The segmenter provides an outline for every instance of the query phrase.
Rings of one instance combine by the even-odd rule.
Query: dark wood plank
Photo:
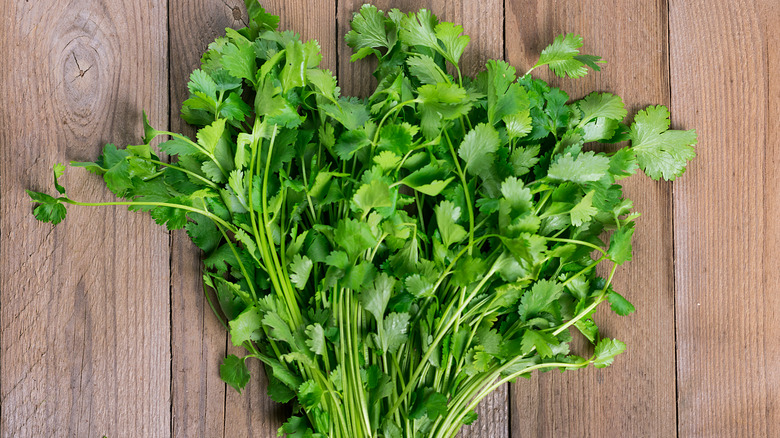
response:
[[[778,260],[780,255],[778,218],[780,214],[778,160],[778,97],[780,90],[777,26],[780,16],[777,1],[752,2],[674,1],[670,1],[670,28],[673,125],[698,128],[699,136],[698,156],[687,175],[675,185],[675,250],[676,254],[679,435],[687,436],[772,437],[780,435],[780,377],[777,365],[780,355],[776,340],[780,337]]]
[[[475,2],[434,0],[416,1],[405,0],[401,1],[382,0],[370,3],[385,11],[395,8],[408,13],[424,8],[431,10],[440,20],[453,22],[464,26],[464,33],[471,37],[470,43],[462,58],[461,67],[464,75],[473,75],[485,68],[485,62],[489,59],[503,59],[504,36],[503,29],[503,1],[491,0]],[[353,15],[365,2],[361,0],[349,0],[339,3],[338,19],[339,29],[339,83],[345,95],[367,96],[371,94],[376,86],[376,81],[371,74],[376,64],[365,60],[353,63],[349,60],[353,50],[347,46],[343,37],[350,29],[349,23]],[[509,437],[508,385],[505,385],[486,397],[477,408],[479,418],[474,424],[463,429],[460,436]]]
[[[128,212],[124,207],[73,207],[66,221],[55,228],[35,221],[24,189],[53,191],[50,167],[57,162],[95,160],[105,143],[136,144],[142,136],[141,109],[151,111],[155,125],[167,125],[167,2],[155,0],[102,1],[76,0],[43,2],[4,2],[0,33],[6,62],[0,88],[6,102],[0,113],[3,128],[0,140],[0,394],[2,401],[0,435],[18,437],[51,436],[168,436],[170,428],[169,271],[168,233],[145,214]],[[69,169],[63,181],[73,199],[115,201],[100,178],[81,169]]]
[[[244,354],[242,350],[226,347],[229,342],[226,332],[208,306],[202,291],[199,251],[184,233],[173,233],[172,256],[172,308],[173,398],[174,436],[275,437],[277,429],[290,413],[266,396],[266,383],[262,368],[254,361],[248,362],[253,379],[242,394],[226,387],[219,377],[219,366],[225,354]],[[203,0],[196,2],[172,1],[170,5],[170,31],[171,77],[171,130],[194,135],[194,131],[179,118],[181,104],[188,96],[187,84],[190,72],[199,65],[200,57],[212,40],[223,34],[226,27],[240,28],[246,25],[246,12],[242,1]],[[323,53],[323,66],[335,70],[336,51],[335,26],[335,8],[333,4],[322,0],[313,2],[298,1],[266,1],[262,3],[266,10],[281,17],[281,28],[294,30],[306,38],[317,38]]]
[[[613,283],[616,289],[635,304],[637,312],[629,317],[618,317],[605,308],[595,315],[603,336],[615,337],[625,342],[629,349],[609,368],[600,370],[592,369],[563,373],[536,374],[531,381],[522,380],[512,388],[512,437],[548,437],[565,436],[598,437],[675,436],[675,374],[673,264],[670,184],[653,182],[640,174],[623,182],[626,195],[643,215],[637,222],[637,231],[634,238],[634,258],[618,271]],[[510,0],[506,4],[507,60],[522,72],[527,71],[537,60],[541,50],[559,33],[570,32],[582,35],[585,43],[584,52],[603,56],[608,62],[602,71],[577,80],[562,80],[555,78],[545,69],[533,73],[566,90],[572,98],[580,98],[592,91],[607,91],[623,96],[630,116],[646,105],[669,103],[666,2],[619,2],[601,1],[581,2]]]

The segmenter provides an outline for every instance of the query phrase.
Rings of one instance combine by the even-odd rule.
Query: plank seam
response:
[[[171,437],[175,437],[174,404],[174,368],[173,355],[174,351],[173,340],[174,335],[173,306],[174,275],[173,270],[174,238],[173,234],[169,229],[168,233],[169,255],[169,368],[169,428]],[[165,3],[166,21],[167,57],[166,61],[167,75],[167,112],[168,116],[167,127],[168,131],[173,131],[171,112],[172,98],[172,91],[171,86],[172,82],[171,53],[171,9],[170,0]],[[170,155],[167,162],[171,162]]]
[[[677,268],[678,270],[675,235],[676,224],[675,205],[676,201],[675,192],[675,185],[671,182],[671,199],[670,206],[671,210],[672,262],[672,290],[673,294],[672,307],[674,342],[674,368],[675,396],[674,400],[675,404],[675,428],[676,436],[680,437],[679,390],[678,359],[677,307]],[[671,18],[671,0],[666,0],[666,6],[667,55],[668,88],[669,109],[672,109],[672,99],[673,89],[672,85],[671,28],[670,22]]]

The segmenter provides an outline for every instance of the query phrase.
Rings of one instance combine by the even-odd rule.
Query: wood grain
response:
[[[675,234],[677,301],[677,328],[679,396],[679,436],[767,437],[780,435],[780,379],[776,365],[780,355],[776,341],[780,335],[778,258],[780,254],[778,184],[778,96],[779,88],[776,26],[780,17],[776,2],[670,1],[670,19],[673,125],[698,128],[699,138],[698,156],[687,174],[675,186]]]
[[[490,0],[477,2],[433,0],[419,1],[393,1],[384,0],[371,2],[379,9],[385,11],[396,8],[404,12],[415,12],[422,8],[430,9],[440,20],[453,22],[462,25],[465,33],[472,38],[461,60],[461,69],[465,75],[472,75],[481,70],[488,59],[503,59],[503,2],[498,0]],[[338,19],[339,31],[339,84],[344,95],[369,96],[376,87],[376,81],[371,74],[376,64],[365,60],[353,63],[349,59],[353,50],[345,43],[343,36],[350,30],[349,23],[353,15],[365,1],[360,0],[350,0],[339,3]],[[506,384],[484,399],[477,408],[478,420],[472,425],[462,429],[460,436],[472,436],[500,438],[509,436],[508,388]]]
[[[56,228],[37,222],[31,214],[31,204],[23,189],[52,191],[51,166],[56,162],[94,160],[106,142],[137,143],[142,135],[141,109],[150,109],[156,124],[167,125],[167,19],[165,2],[132,0],[121,2],[74,0],[67,2],[5,2],[0,33],[6,62],[0,88],[5,101],[0,114],[3,134],[0,143],[0,382],[0,433],[3,437],[64,436],[167,436],[170,427],[169,272],[168,234],[146,215],[128,212],[124,207],[70,208],[69,218]],[[92,201],[114,200],[101,179],[80,169],[70,169],[63,181],[73,198]]]
[[[627,344],[628,349],[610,368],[581,370],[562,374],[555,372],[535,375],[530,381],[522,380],[512,388],[512,437],[626,437],[675,436],[675,361],[674,336],[673,259],[670,184],[651,181],[641,174],[622,181],[625,196],[633,200],[635,209],[641,213],[634,238],[634,258],[618,270],[613,283],[616,290],[635,304],[637,312],[627,317],[617,317],[605,307],[595,315],[603,336],[619,338]],[[647,104],[669,104],[666,3],[662,1],[593,1],[579,2],[515,0],[506,2],[506,55],[509,62],[523,73],[536,63],[541,50],[558,34],[571,32],[582,35],[584,42],[583,53],[601,55],[608,61],[601,72],[591,72],[585,78],[570,80],[555,78],[546,68],[533,73],[566,90],[574,100],[592,91],[606,91],[622,96],[631,117]]]

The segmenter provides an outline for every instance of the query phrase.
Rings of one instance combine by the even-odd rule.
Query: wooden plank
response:
[[[199,251],[182,231],[173,234],[172,257],[172,308],[173,398],[174,436],[276,437],[277,428],[291,414],[266,396],[266,381],[259,363],[252,361],[248,362],[253,379],[241,395],[227,386],[219,379],[219,366],[226,353],[244,354],[243,350],[231,348],[226,352],[227,334],[208,306],[202,292]],[[181,104],[188,96],[187,84],[190,72],[199,65],[200,57],[211,41],[223,34],[226,27],[240,28],[246,25],[246,11],[242,2],[234,1],[210,0],[196,3],[175,1],[170,3],[170,55],[174,61],[171,65],[171,129],[194,136],[194,130],[179,118]],[[261,4],[270,12],[281,16],[281,29],[292,29],[306,38],[318,38],[324,56],[322,65],[335,70],[336,51],[335,36],[335,6],[331,3],[321,0],[316,3],[301,1],[265,1]]]
[[[474,1],[454,1],[436,0],[414,1],[407,0],[397,1],[382,0],[370,2],[380,9],[386,11],[396,8],[406,13],[425,8],[431,10],[440,20],[453,22],[462,25],[465,33],[471,37],[470,43],[462,58],[461,67],[464,75],[473,75],[485,68],[485,62],[489,59],[503,59],[504,38],[503,25],[503,2],[499,0]],[[353,15],[365,1],[360,0],[349,0],[339,4],[338,18],[339,32],[339,84],[344,95],[369,96],[376,87],[376,81],[371,74],[375,67],[374,63],[365,60],[353,63],[349,60],[353,50],[345,44],[343,37],[350,29],[349,23]],[[477,408],[478,420],[470,426],[464,428],[459,436],[481,436],[497,438],[509,436],[508,386],[504,385],[484,399]]]
[[[586,436],[591,437],[645,436],[675,436],[675,377],[673,263],[670,184],[653,182],[641,174],[622,182],[626,196],[634,201],[635,209],[643,214],[638,220],[634,243],[634,258],[618,271],[613,283],[616,289],[635,304],[637,312],[627,317],[618,317],[605,308],[595,315],[603,336],[619,338],[627,344],[628,350],[609,368],[600,370],[592,369],[563,373],[535,374],[530,381],[522,380],[512,388],[512,437]],[[592,91],[608,91],[622,96],[631,117],[645,105],[669,103],[666,3],[662,1],[650,2],[637,1],[621,2],[602,1],[580,2],[513,0],[506,2],[507,60],[524,73],[537,61],[540,51],[560,33],[571,32],[582,35],[585,43],[583,52],[603,56],[608,62],[601,71],[576,80],[563,80],[553,77],[545,68],[533,73],[566,90],[572,98],[580,98]]]
[[[0,34],[7,62],[0,88],[6,102],[0,111],[3,129],[0,135],[0,269],[0,435],[9,437],[56,436],[168,436],[170,428],[169,271],[168,232],[156,225],[147,214],[131,213],[123,207],[73,207],[64,223],[54,228],[33,219],[31,204],[23,189],[52,191],[51,166],[57,162],[95,160],[106,142],[137,144],[142,135],[141,109],[154,113],[154,124],[167,125],[167,1],[131,0],[120,2],[76,0],[43,2],[5,2]],[[69,169],[63,182],[73,198],[88,201],[115,201],[100,178],[80,169]]]
[[[780,205],[778,154],[778,95],[780,91],[777,26],[780,15],[776,1],[752,2],[678,1],[670,1],[670,25],[673,125],[699,129],[698,155],[688,174],[675,186],[675,251],[676,255],[679,435],[684,436],[771,437],[780,435],[780,377],[777,365],[780,355],[776,341],[780,335],[780,321],[778,317],[780,281],[780,244],[778,220]]]

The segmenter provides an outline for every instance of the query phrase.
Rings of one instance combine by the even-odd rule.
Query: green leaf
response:
[[[418,96],[417,101],[419,104],[421,119],[421,126],[424,136],[429,139],[433,139],[439,135],[443,121],[456,119],[460,116],[468,113],[472,104],[465,89],[455,84],[438,83],[434,85],[427,84],[418,88]]]
[[[309,411],[320,404],[324,390],[313,380],[306,380],[298,389],[298,399],[301,405],[305,410]]]
[[[275,15],[266,13],[265,9],[255,0],[245,0],[245,3],[249,17],[260,29],[269,30],[275,30],[278,26],[280,18]]]
[[[635,311],[635,307],[627,300],[621,295],[614,291],[610,291],[607,297],[611,305],[610,308],[617,314],[621,316],[625,316]]]
[[[250,374],[245,362],[245,358],[239,358],[235,355],[231,354],[224,358],[223,362],[220,366],[220,378],[234,388],[240,393],[242,389],[246,386],[250,378]]]
[[[584,223],[589,221],[598,211],[593,205],[593,198],[596,191],[589,191],[570,211],[571,222],[575,227],[579,227]]]
[[[365,131],[363,130],[351,130],[343,133],[339,138],[335,146],[334,150],[337,156],[342,160],[349,160],[358,151],[370,145],[371,143]]]
[[[449,22],[441,22],[436,25],[434,29],[436,37],[439,39],[444,47],[444,55],[452,64],[457,65],[462,54],[470,41],[469,35],[461,35],[463,32],[463,27]]]
[[[410,315],[407,313],[398,313],[395,312],[388,314],[384,321],[384,337],[382,340],[382,350],[385,352],[389,352],[395,354],[399,347],[406,341]]]
[[[596,368],[603,368],[611,365],[615,357],[619,354],[624,352],[627,346],[622,342],[616,339],[602,338],[595,347],[594,357],[592,362]]]
[[[393,152],[399,156],[404,156],[409,152],[413,150],[412,142],[414,136],[418,133],[418,128],[408,123],[404,122],[399,124],[386,124],[381,128],[378,145],[379,149]]]
[[[606,118],[620,121],[626,117],[627,113],[622,100],[620,97],[609,93],[602,93],[594,92],[577,102],[578,107],[582,113],[582,117],[580,125],[584,125],[593,120],[599,118]]]
[[[56,225],[62,221],[66,215],[67,212],[65,206],[55,198],[43,193],[26,190],[27,194],[31,197],[33,201],[39,203],[32,212],[38,221],[53,223],[51,225]]]
[[[500,145],[500,141],[498,133],[490,124],[482,123],[473,128],[465,137],[458,150],[458,156],[466,162],[465,169],[468,173],[480,176],[487,176],[491,171],[496,152]]]
[[[208,152],[212,154],[216,153],[217,146],[225,130],[225,119],[218,119],[211,124],[200,129],[197,133],[197,137],[198,143]]]
[[[380,273],[374,280],[373,285],[365,290],[360,295],[360,301],[364,309],[374,316],[378,324],[382,323],[385,311],[391,295],[395,286],[396,280],[385,273]]]
[[[580,35],[571,34],[560,35],[555,38],[553,43],[543,50],[537,63],[534,67],[548,65],[553,72],[560,77],[567,76],[571,78],[577,78],[587,75],[587,70],[586,65],[593,68],[600,59],[600,57],[590,56],[584,58],[579,56],[579,48],[582,47],[582,39]]]
[[[540,145],[532,145],[534,146],[522,147],[517,147],[510,156],[510,163],[514,171],[514,175],[518,177],[522,176],[529,172],[539,161],[538,157],[540,150]]]
[[[462,210],[450,201],[445,200],[438,204],[434,210],[436,217],[438,229],[441,235],[445,247],[448,247],[454,243],[460,242],[467,237],[468,233],[462,226],[456,223],[460,218]]]
[[[635,229],[633,221],[630,223],[615,231],[610,240],[610,245],[607,254],[612,261],[619,265],[627,261],[630,261],[632,257],[632,247],[631,240]]]
[[[313,262],[307,257],[296,254],[293,258],[290,264],[290,280],[297,289],[301,290],[305,288],[307,282],[313,267]]]
[[[325,337],[325,329],[318,323],[316,323],[308,326],[305,331],[307,338],[305,342],[312,352],[318,355],[327,355],[327,349]]]
[[[55,163],[53,166],[54,184],[57,191],[61,194],[65,195],[65,188],[59,184],[58,179],[63,176],[65,169],[65,165],[61,163]]]
[[[299,41],[292,41],[285,47],[285,64],[279,75],[279,79],[282,85],[283,93],[287,93],[292,89],[296,87],[302,87],[306,83],[307,59],[303,44]]]
[[[694,146],[697,142],[696,130],[683,131],[677,130],[668,130],[670,125],[669,112],[665,106],[659,105],[649,107],[638,112],[630,129],[629,134],[633,149],[636,154],[640,168],[653,179],[657,180],[662,177],[667,180],[672,180],[683,174],[688,161],[692,160],[695,156]]]
[[[563,292],[563,288],[557,281],[543,279],[536,282],[531,289],[522,296],[519,311],[520,315],[523,320],[528,320],[530,317],[538,315],[543,311],[547,310],[548,306],[559,298]]]
[[[255,83],[255,75],[257,71],[256,56],[255,51],[251,43],[239,40],[226,45],[222,51],[222,65],[232,76],[249,80],[251,83]]]
[[[434,30],[439,20],[429,10],[421,9],[417,14],[411,13],[402,18],[399,36],[402,42],[411,46],[425,46],[429,48],[438,48],[438,40]]]
[[[613,154],[610,159],[609,172],[617,178],[633,175],[638,168],[638,165],[636,155],[632,148],[621,148]]]
[[[369,211],[373,209],[393,206],[392,197],[389,186],[383,181],[378,179],[374,179],[370,183],[362,185],[356,192],[352,201],[357,210],[363,212],[363,217],[366,217]]]
[[[430,84],[434,85],[438,83],[444,83],[449,82],[449,78],[447,76],[431,57],[423,54],[415,54],[407,58],[406,62],[410,73],[419,79],[422,84]]]
[[[575,159],[570,153],[559,156],[557,160],[551,164],[548,173],[548,177],[554,180],[575,182],[580,184],[599,180],[605,175],[609,168],[610,163],[610,159],[602,154],[597,155],[592,151],[579,154]]]
[[[262,322],[261,316],[256,307],[249,307],[241,313],[238,317],[233,320],[229,321],[231,339],[234,346],[239,346],[248,341],[255,341],[260,339],[259,332],[262,326],[261,322]]]
[[[549,344],[557,345],[558,343],[557,339],[550,334],[529,329],[523,335],[521,343],[522,353],[527,354],[535,349],[543,358],[553,356],[553,351]]]
[[[376,238],[372,233],[368,224],[364,222],[351,219],[344,219],[339,222],[334,235],[336,243],[346,251],[350,259],[354,259],[359,253],[367,249],[372,248],[377,244]]]
[[[346,43],[354,50],[357,51],[364,48],[390,48],[390,43],[385,28],[385,16],[383,12],[379,10],[374,6],[369,4],[364,4],[357,13],[355,13],[350,23],[351,29],[345,36]]]
[[[262,319],[262,325],[267,329],[268,336],[276,340],[285,342],[292,346],[296,346],[295,340],[288,324],[290,318],[282,318],[277,312],[267,312]]]

